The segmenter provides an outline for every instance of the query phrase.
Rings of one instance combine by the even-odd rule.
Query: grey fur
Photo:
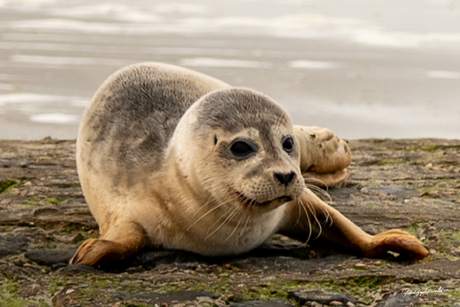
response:
[[[208,94],[200,105],[200,111],[199,122],[212,128],[221,128],[227,131],[234,133],[246,128],[253,127],[261,131],[270,129],[273,125],[285,125],[288,117],[286,113],[277,103],[266,96],[248,89],[242,89],[232,88],[218,91]]]
[[[117,168],[123,172],[141,167],[144,171],[153,172],[161,167],[163,160],[164,152],[178,122],[184,113],[194,102],[207,93],[215,89],[227,86],[226,84],[216,79],[203,75],[198,78],[194,77],[197,73],[183,69],[179,70],[174,66],[152,63],[144,63],[127,67],[117,72],[102,85],[94,97],[83,118],[79,135],[87,139],[78,141],[92,143],[87,149],[91,152],[81,152],[82,158],[87,157],[91,163],[98,163],[102,171],[108,171],[112,162],[117,164]],[[97,161],[97,157],[102,157]]]
[[[98,164],[92,169],[96,172],[101,171],[109,175],[115,186],[122,180],[126,180],[129,187],[138,177],[138,173],[151,174],[159,170],[163,164],[165,151],[179,121],[188,108],[201,98],[198,110],[198,124],[194,129],[207,131],[199,127],[205,125],[212,129],[219,128],[233,133],[249,127],[254,127],[260,131],[265,149],[274,159],[278,156],[276,144],[272,144],[271,127],[284,124],[291,121],[284,110],[275,102],[266,96],[248,89],[231,88],[226,84],[216,79],[191,71],[169,65],[153,63],[143,63],[120,70],[107,80],[97,92],[84,116],[79,137],[85,137],[78,142],[85,142],[91,146],[81,146],[80,159],[91,165]]]

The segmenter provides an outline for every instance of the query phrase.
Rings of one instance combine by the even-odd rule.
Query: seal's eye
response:
[[[292,138],[290,137],[285,140],[284,139],[283,146],[283,150],[287,152],[287,153],[291,153],[294,149],[294,142]]]
[[[255,152],[254,148],[249,144],[243,141],[238,141],[234,143],[233,144],[230,149],[232,153],[236,156],[244,157],[250,155],[250,154]]]

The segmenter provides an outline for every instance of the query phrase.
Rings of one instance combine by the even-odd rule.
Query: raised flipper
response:
[[[340,139],[330,130],[325,128],[300,126],[296,125],[294,128],[295,135],[300,143],[301,151],[301,157],[300,166],[303,176],[307,183],[323,187],[331,187],[345,180],[348,176],[346,168],[351,162],[352,156],[351,152],[347,144],[344,140]]]
[[[98,239],[88,239],[82,243],[73,257],[70,261],[70,264],[82,264],[92,266],[101,266],[115,261],[119,261],[128,258],[142,249],[147,242],[147,237],[144,229],[135,223],[128,223],[108,229],[106,235]]]
[[[299,199],[291,202],[287,206],[286,217],[279,232],[280,233],[304,242],[311,238],[315,238],[319,236],[318,240],[323,240],[357,252],[365,256],[374,257],[382,255],[389,251],[397,252],[405,255],[414,260],[425,258],[429,253],[421,242],[414,236],[402,230],[394,229],[375,235],[368,234],[338,211],[324,202],[308,189],[307,188]]]
[[[308,172],[302,173],[302,175],[307,185],[313,185],[321,187],[332,187],[346,180],[349,175],[346,169],[342,169],[333,172],[321,174],[316,173],[312,172]]]

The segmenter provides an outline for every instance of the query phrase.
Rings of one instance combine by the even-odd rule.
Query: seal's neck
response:
[[[206,188],[201,182],[198,177],[201,174],[194,163],[195,158],[191,155],[181,154],[177,147],[172,147],[168,149],[163,167],[157,176],[153,177],[152,187],[162,194],[166,190],[168,191],[167,195],[169,195],[176,206],[185,210],[196,210],[193,208],[202,206],[207,201],[211,198],[210,194]]]

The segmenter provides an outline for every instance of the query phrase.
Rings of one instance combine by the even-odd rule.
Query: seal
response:
[[[400,230],[391,230],[375,236],[369,235],[313,193],[305,184],[306,178],[321,184],[335,184],[344,180],[347,176],[345,168],[351,161],[351,153],[346,143],[338,138],[329,130],[316,127],[293,126],[290,116],[279,104],[265,95],[250,89],[233,87],[212,77],[180,67],[157,63],[142,63],[122,69],[114,74],[100,87],[84,114],[77,139],[77,169],[87,203],[100,228],[100,238],[86,240],[78,249],[70,263],[100,266],[129,257],[144,248],[161,248],[185,250],[208,256],[236,255],[249,251],[262,243],[274,233],[280,233],[305,242],[314,236],[368,256],[377,256],[390,250],[404,252],[414,259],[424,258],[428,253],[417,238]]]

